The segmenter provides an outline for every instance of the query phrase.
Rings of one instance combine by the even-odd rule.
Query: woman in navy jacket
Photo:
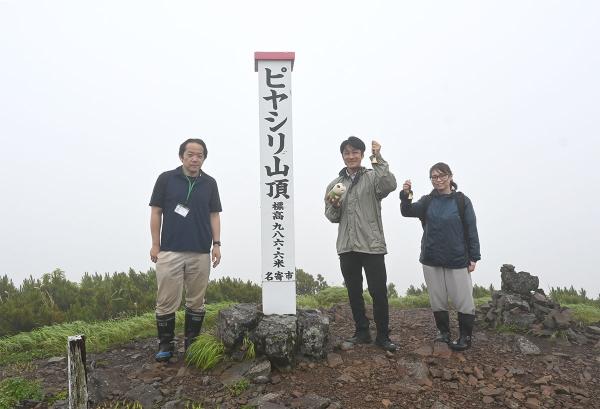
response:
[[[432,192],[413,203],[410,179],[405,181],[400,195],[401,205],[401,214],[406,217],[419,217],[423,225],[420,260],[428,290],[431,306],[439,333],[435,340],[448,343],[452,349],[461,351],[470,348],[475,315],[475,308],[472,291],[471,272],[475,270],[476,264],[480,257],[479,241],[476,224],[476,218],[471,201],[464,194],[456,191],[457,185],[453,180],[453,175],[448,165],[440,162],[432,166],[429,173],[433,188]],[[449,315],[449,297],[458,312],[459,338],[454,342],[450,342]]]

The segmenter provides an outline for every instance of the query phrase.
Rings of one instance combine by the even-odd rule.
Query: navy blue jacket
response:
[[[424,196],[413,204],[404,191],[400,191],[401,209],[401,214],[406,217],[425,217],[425,222],[421,245],[420,262],[425,265],[455,269],[467,267],[470,261],[480,261],[480,248],[476,223],[476,216],[471,202],[468,197],[464,195],[465,203],[464,222],[467,232],[465,234],[455,197],[456,192],[453,191],[449,194],[440,194],[434,189],[429,200]],[[465,235],[468,242],[468,246],[465,242]]]

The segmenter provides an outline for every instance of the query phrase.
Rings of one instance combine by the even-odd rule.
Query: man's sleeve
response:
[[[381,200],[386,197],[389,193],[393,192],[397,187],[397,182],[395,176],[389,170],[389,166],[387,162],[382,158],[381,154],[375,155],[376,163],[372,164],[375,176],[375,191],[377,198]]]
[[[168,174],[165,172],[160,175],[157,180],[155,184],[149,204],[149,206],[164,208],[165,197],[168,177]]]
[[[210,201],[209,206],[209,211],[210,213],[221,212],[222,210],[218,188],[216,181],[215,180],[214,184]]]

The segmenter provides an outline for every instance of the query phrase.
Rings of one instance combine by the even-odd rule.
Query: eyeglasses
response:
[[[447,174],[442,174],[440,175],[434,175],[430,176],[431,181],[437,180],[444,181],[448,179],[449,175]]]

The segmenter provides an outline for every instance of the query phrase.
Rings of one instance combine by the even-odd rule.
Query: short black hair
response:
[[[357,137],[353,136],[350,136],[350,137],[342,142],[340,146],[340,153],[343,153],[344,148],[348,145],[352,146],[354,148],[359,149],[363,154],[366,148],[365,145],[363,141]]]
[[[199,144],[203,147],[204,155],[205,160],[207,157],[207,150],[205,142],[203,140],[195,138],[190,138],[185,141],[180,145],[179,150],[179,157],[182,158],[188,143],[195,143]]]

